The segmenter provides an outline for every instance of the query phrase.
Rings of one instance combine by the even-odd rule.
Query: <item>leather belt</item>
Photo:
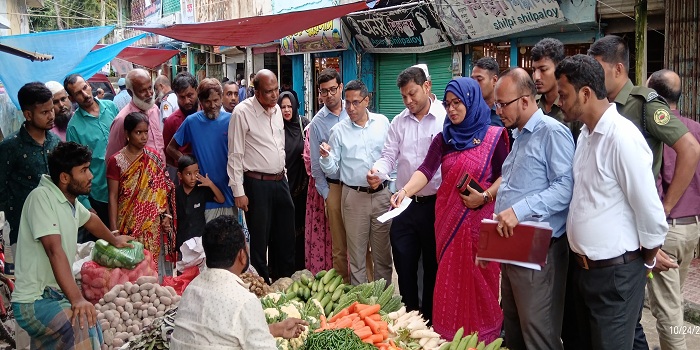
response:
[[[696,224],[700,224],[700,216],[685,216],[687,217],[683,217],[672,219],[667,219],[667,222],[672,225],[683,225]]]
[[[641,257],[641,250],[636,250],[634,251],[629,251],[617,257],[609,259],[599,260],[591,260],[587,258],[587,256],[574,253],[575,259],[580,267],[587,270],[590,269],[602,268],[617,265],[626,264],[637,259]]]
[[[359,192],[364,192],[370,194],[376,193],[379,192],[388,186],[388,181],[385,181],[379,185],[376,189],[372,189],[371,187],[357,186],[352,186],[345,184],[344,185],[351,189],[355,190]]]
[[[338,179],[331,179],[327,177],[326,178],[327,183],[335,184],[340,185],[341,183],[342,182]]]
[[[422,203],[435,202],[436,198],[436,195],[421,196],[417,196],[416,195],[409,197],[416,203]]]
[[[283,170],[282,172],[275,174],[269,174],[252,171],[246,171],[248,172],[244,172],[244,175],[251,178],[266,181],[279,181],[283,179],[284,179],[285,174]]]

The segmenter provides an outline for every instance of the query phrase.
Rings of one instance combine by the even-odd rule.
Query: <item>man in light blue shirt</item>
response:
[[[376,219],[390,208],[390,193],[385,182],[370,188],[367,183],[366,176],[376,160],[380,158],[383,147],[390,125],[388,120],[384,115],[372,113],[366,110],[369,103],[369,93],[365,85],[360,80],[353,80],[346,86],[345,99],[346,110],[349,118],[338,123],[331,129],[330,145],[324,142],[319,147],[321,167],[326,174],[340,173],[340,179],[343,184],[341,208],[346,233],[347,249],[350,266],[350,280],[353,285],[367,282],[366,269],[366,250],[369,242],[373,259],[375,279],[383,278],[388,281],[392,278],[392,262],[389,238],[390,222],[380,223]]]
[[[127,106],[131,101],[131,95],[128,94],[126,86],[126,82],[125,78],[121,78],[118,80],[118,84],[120,91],[114,98],[113,101],[119,110],[120,110]]]
[[[497,83],[495,92],[497,112],[507,128],[515,128],[513,135],[515,140],[511,152],[502,166],[502,181],[499,187],[495,206],[499,233],[506,237],[512,236],[514,227],[521,221],[537,221],[548,222],[553,229],[546,265],[539,271],[503,263],[501,289],[505,331],[508,336],[506,346],[511,349],[563,349],[560,337],[563,313],[569,249],[565,233],[565,226],[573,190],[572,166],[574,151],[573,137],[569,129],[554,119],[546,117],[535,101],[536,89],[535,84],[525,70],[517,68],[504,73]]]
[[[332,239],[333,268],[342,276],[345,282],[349,282],[346,236],[340,205],[342,188],[340,182],[338,172],[326,174],[321,168],[319,161],[320,155],[318,145],[330,139],[331,128],[341,121],[348,119],[348,115],[343,105],[342,98],[343,86],[339,73],[333,68],[323,69],[318,78],[319,94],[324,100],[324,106],[314,117],[309,125],[310,158],[312,175],[315,181],[315,186],[318,192],[325,199],[326,211]]]

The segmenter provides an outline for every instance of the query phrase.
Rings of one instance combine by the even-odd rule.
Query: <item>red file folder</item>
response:
[[[484,219],[481,224],[477,256],[477,260],[490,261],[504,263],[509,263],[533,269],[540,270],[546,263],[547,254],[552,236],[552,229],[547,227],[541,223],[530,223],[524,222],[517,225],[514,229],[514,235],[508,238],[501,237],[497,230],[497,222],[492,220]]]

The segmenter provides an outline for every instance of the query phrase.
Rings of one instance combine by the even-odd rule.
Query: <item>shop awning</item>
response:
[[[354,3],[311,10],[292,12],[281,14],[252,17],[220,21],[192,24],[179,24],[161,28],[145,27],[131,27],[135,29],[140,30],[191,43],[210,45],[235,46],[248,46],[275,41],[281,38],[343,16],[349,13],[367,9],[366,1],[360,1]]]
[[[116,57],[123,60],[149,68],[154,69],[164,62],[168,60],[175,55],[180,54],[179,50],[148,48],[135,47],[129,46],[122,50]],[[93,50],[96,50],[105,46],[100,44],[94,47]]]
[[[31,61],[47,61],[53,59],[53,56],[51,55],[42,54],[34,52],[31,52],[10,46],[2,44],[0,44],[0,52],[4,52],[20,57],[28,59]]]

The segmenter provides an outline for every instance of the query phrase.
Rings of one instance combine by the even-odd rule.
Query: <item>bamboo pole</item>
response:
[[[647,0],[635,0],[635,53],[636,51],[635,59],[635,69],[636,85],[644,85],[647,76],[646,67],[647,22]]]

